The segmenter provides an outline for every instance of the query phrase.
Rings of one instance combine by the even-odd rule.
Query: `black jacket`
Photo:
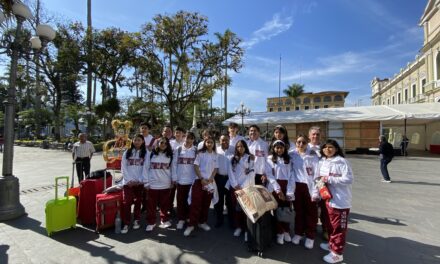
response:
[[[392,145],[388,142],[381,142],[379,146],[379,153],[382,154],[383,159],[387,159],[391,160],[394,156],[394,149]]]

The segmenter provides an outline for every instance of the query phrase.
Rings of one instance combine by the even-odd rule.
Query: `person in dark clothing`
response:
[[[388,170],[387,165],[391,162],[394,155],[394,149],[392,145],[388,142],[385,136],[381,135],[379,138],[380,143],[379,145],[380,163],[380,167],[383,178],[382,182],[391,183],[391,181]]]
[[[408,152],[407,151],[409,140],[406,135],[404,135],[400,144],[401,150],[401,155],[404,156],[408,156]]]

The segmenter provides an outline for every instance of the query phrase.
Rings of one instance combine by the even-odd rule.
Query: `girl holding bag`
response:
[[[330,252],[322,259],[328,263],[337,263],[343,261],[343,254],[348,226],[348,217],[351,206],[352,198],[352,194],[351,190],[353,181],[353,175],[351,167],[344,155],[339,145],[335,140],[329,139],[322,145],[320,150],[322,158],[319,163],[315,179],[326,184],[332,197],[326,201],[326,211],[323,212],[328,219],[327,229],[329,236],[329,243],[321,243],[320,247],[325,250]]]

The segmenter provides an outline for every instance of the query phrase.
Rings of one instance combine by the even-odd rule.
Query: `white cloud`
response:
[[[243,42],[243,48],[251,48],[255,45],[263,41],[269,40],[274,37],[288,30],[292,26],[293,22],[293,18],[291,16],[283,17],[278,13],[273,16],[272,20],[265,22],[263,26],[257,30],[253,32],[252,37],[250,40]]]
[[[314,1],[307,3],[303,6],[303,12],[307,14],[313,13],[312,12],[312,10],[318,6],[318,3]]]

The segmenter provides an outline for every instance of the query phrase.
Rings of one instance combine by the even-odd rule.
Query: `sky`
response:
[[[126,0],[122,1],[92,0],[92,25],[97,28],[117,27],[129,31],[139,31],[142,25],[151,21],[156,14],[173,14],[180,10],[197,12],[209,18],[209,34],[213,39],[215,31],[222,33],[228,28],[242,38],[245,51],[244,66],[239,72],[231,75],[233,83],[228,89],[228,112],[232,112],[242,102],[254,112],[266,111],[266,98],[275,97],[292,83],[304,84],[305,92],[336,91],[349,91],[345,106],[370,105],[371,90],[370,83],[374,77],[390,78],[409,62],[413,61],[423,44],[423,28],[418,25],[428,0],[242,0]],[[50,13],[63,18],[86,23],[87,0],[41,0],[44,7]],[[213,107],[223,107],[222,93],[218,91],[213,99]],[[121,94],[129,94],[128,87]]]

